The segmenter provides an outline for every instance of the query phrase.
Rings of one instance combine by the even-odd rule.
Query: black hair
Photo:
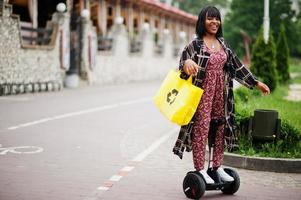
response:
[[[215,17],[221,21],[221,15],[219,10],[214,6],[208,6],[204,8],[203,8],[200,13],[199,13],[197,22],[196,27],[196,33],[197,37],[201,39],[206,33],[205,24],[206,19],[206,15],[209,17]],[[222,26],[222,24],[220,24],[219,28],[216,34],[216,37],[223,37]]]

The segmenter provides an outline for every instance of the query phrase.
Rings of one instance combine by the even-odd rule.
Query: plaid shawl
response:
[[[224,66],[225,84],[224,82],[225,114],[225,118],[226,122],[225,129],[225,138],[226,148],[231,151],[238,147],[237,141],[237,137],[235,134],[235,128],[234,124],[235,120],[234,107],[233,83],[233,79],[234,79],[243,85],[251,89],[257,84],[257,81],[248,68],[243,65],[235,53],[224,40],[223,38],[218,38],[219,41],[222,47],[225,51],[227,55],[227,60]],[[181,77],[185,79],[189,77],[183,70],[184,63],[187,59],[191,59],[199,65],[200,69],[197,75],[193,80],[193,82],[196,86],[200,87],[203,80],[204,80],[209,59],[210,55],[209,53],[203,51],[204,47],[204,43],[202,39],[197,39],[193,40],[185,47],[183,51],[180,59],[179,70],[181,70]],[[192,149],[192,132],[194,123],[194,119],[193,117],[189,124],[181,127],[179,134],[173,149],[174,154],[178,155],[182,159],[184,150],[190,152]]]

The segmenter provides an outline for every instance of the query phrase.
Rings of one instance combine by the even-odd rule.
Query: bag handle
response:
[[[192,83],[192,80],[193,78],[191,74],[188,79],[185,81],[189,81],[187,82]],[[180,78],[181,73],[180,69],[179,71],[178,69],[177,74]],[[195,84],[195,81],[194,82]]]

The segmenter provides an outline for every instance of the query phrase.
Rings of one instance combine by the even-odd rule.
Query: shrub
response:
[[[269,35],[269,39],[267,45],[264,41],[263,34],[263,29],[261,29],[252,50],[251,64],[252,68],[252,72],[265,83],[270,87],[271,91],[275,90],[277,86],[277,82],[276,61],[276,50],[275,43],[273,37],[271,33]]]
[[[282,83],[286,83],[288,82],[290,78],[289,73],[289,60],[288,62],[289,56],[289,50],[285,33],[285,28],[283,24],[281,24],[280,31],[278,38],[277,44],[276,63],[276,67],[279,80]]]
[[[260,91],[258,90],[251,90],[247,88],[243,87],[241,87],[235,90],[235,98],[236,102],[245,102],[249,101],[249,100],[260,96]]]
[[[288,149],[292,147],[298,146],[298,142],[299,144],[301,140],[301,136],[296,128],[287,122],[287,121],[283,120],[282,123],[280,131],[280,140],[283,140],[283,145],[284,149]],[[301,150],[300,148],[300,152],[301,154]]]
[[[240,88],[235,90],[236,112],[236,134],[239,138],[239,148],[238,153],[245,155],[253,156],[254,155],[259,156],[278,157],[301,158],[301,135],[299,130],[289,122],[283,118],[282,120],[279,137],[276,142],[272,142],[252,141],[251,134],[251,127],[249,127],[249,121],[253,114],[253,106],[249,107],[246,105],[250,104],[250,101],[254,101],[258,102],[258,93],[255,92],[256,90],[253,92],[244,88]],[[277,96],[278,91],[272,95]],[[259,103],[256,107],[261,105]]]
[[[301,136],[297,129],[285,121],[281,125],[280,134],[279,138],[275,141],[270,142],[262,141],[253,141],[250,132],[248,125],[249,119],[250,121],[250,116],[246,116],[238,118],[236,131],[237,130],[239,137],[239,153],[245,155],[251,155],[249,156],[255,155],[259,156],[278,157],[301,158]]]

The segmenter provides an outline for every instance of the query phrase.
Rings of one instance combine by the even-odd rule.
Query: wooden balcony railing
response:
[[[139,41],[132,40],[130,43],[130,52],[133,53],[137,53],[142,51],[142,43]]]
[[[113,43],[113,39],[111,38],[104,37],[102,36],[98,36],[98,50],[101,51],[110,51],[112,48]]]
[[[54,29],[38,28],[34,28],[23,26],[21,26],[21,34],[24,44],[37,45],[49,45],[50,43],[53,30]]]

